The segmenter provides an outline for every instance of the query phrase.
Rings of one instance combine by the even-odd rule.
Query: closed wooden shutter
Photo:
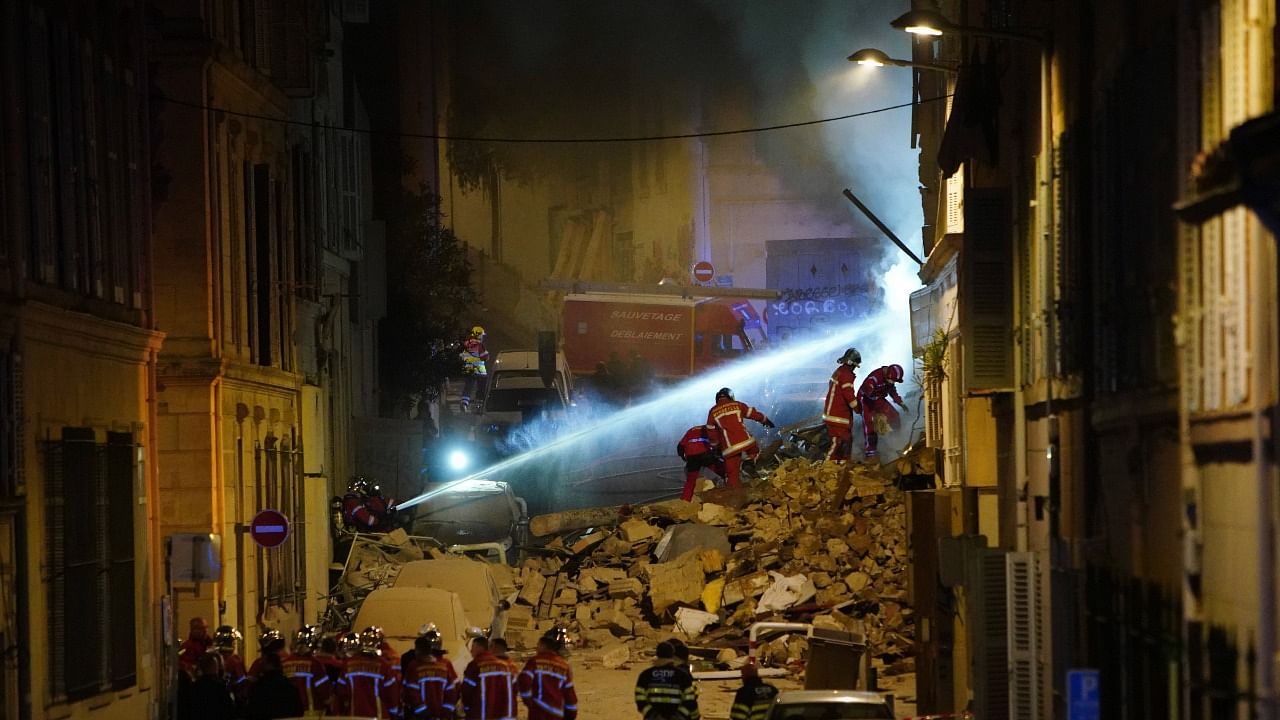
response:
[[[133,461],[137,451],[131,433],[108,433],[105,455],[105,495],[107,511],[107,526],[106,530],[109,591],[105,597],[109,620],[105,639],[108,643],[109,680],[113,689],[129,687],[136,683],[137,638],[135,631],[135,597],[136,593],[134,543],[135,495],[136,471],[139,466]]]
[[[1046,697],[1046,691],[1040,658],[1043,635],[1040,574],[1034,553],[1009,553],[1005,556],[1009,678],[1009,717],[1021,720],[1036,720],[1042,716]]]
[[[978,651],[979,661],[975,670],[982,675],[984,690],[978,704],[981,717],[990,720],[1023,720],[1011,717],[1009,688],[1010,668],[1008,633],[1006,552],[994,550],[982,550],[978,559],[979,586],[970,589],[980,597],[982,626],[977,630],[981,641]]]
[[[1010,207],[1008,190],[1001,188],[970,188],[965,201],[965,237],[962,249],[962,283],[961,312],[966,330],[964,362],[968,392],[1013,390],[1012,271],[1010,257]]]

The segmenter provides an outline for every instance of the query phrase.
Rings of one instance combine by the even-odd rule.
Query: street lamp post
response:
[[[950,74],[956,74],[957,69],[952,66],[943,64],[911,61],[907,60],[892,58],[882,51],[872,48],[864,48],[848,56],[847,60],[861,65],[874,67],[893,66],[930,70]]]

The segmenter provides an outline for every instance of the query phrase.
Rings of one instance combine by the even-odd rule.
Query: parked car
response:
[[[546,388],[540,378],[509,374],[505,377],[496,377],[492,379],[475,432],[475,439],[482,453],[505,457],[537,446],[554,436],[566,421],[569,408],[565,395],[559,387]]]
[[[396,653],[402,655],[413,647],[421,626],[434,622],[444,641],[448,657],[460,676],[470,661],[468,623],[462,600],[457,593],[438,588],[394,586],[375,590],[363,599],[352,628],[358,631],[370,626],[379,626],[383,629],[387,642]]]
[[[494,359],[489,365],[489,389],[496,387],[501,380],[509,378],[533,378],[541,380],[537,350],[506,350],[497,353]],[[569,373],[567,361],[563,352],[556,352],[556,368],[551,384],[561,393],[566,407],[574,402],[573,376]]]
[[[519,536],[527,520],[527,509],[523,499],[515,495],[510,485],[505,482],[483,479],[465,479],[428,488],[425,499],[413,508],[414,518],[410,526],[412,535],[430,537],[446,545],[470,545],[480,543],[499,543],[506,551],[523,541]]]
[[[468,626],[482,628],[490,637],[500,637],[505,632],[508,603],[502,596],[498,579],[495,575],[492,564],[466,557],[448,557],[415,561],[403,565],[393,587],[413,587],[438,588],[456,593],[461,598]]]
[[[851,690],[802,690],[782,692],[777,696],[768,716],[768,720],[892,720],[894,716],[892,709],[884,698],[877,693]]]

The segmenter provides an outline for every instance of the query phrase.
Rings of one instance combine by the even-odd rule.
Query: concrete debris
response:
[[[853,465],[846,471],[837,465],[789,459],[769,472],[764,481],[751,488],[700,488],[701,503],[676,500],[631,507],[577,510],[543,516],[535,534],[555,536],[550,544],[559,552],[523,565],[515,579],[520,589],[508,619],[509,635],[535,637],[553,623],[566,624],[590,646],[605,648],[605,666],[625,664],[633,654],[647,652],[655,642],[677,634],[698,639],[700,646],[718,650],[719,666],[740,667],[748,626],[760,620],[798,621],[857,633],[866,639],[873,663],[889,672],[912,666],[914,617],[907,600],[907,545],[905,494],[895,486],[899,466],[915,474],[926,474],[933,456],[921,453],[904,462],[879,468]],[[803,660],[809,644],[802,637],[781,636],[760,645],[761,660],[776,665]]]
[[[623,667],[630,659],[630,649],[624,643],[615,643],[606,647],[601,654],[601,663],[605,668],[612,669],[618,669]]]

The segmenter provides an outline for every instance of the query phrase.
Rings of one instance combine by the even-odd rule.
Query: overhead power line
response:
[[[350,127],[303,121],[246,112],[177,99],[163,94],[155,94],[152,98],[174,105],[222,113],[231,116],[309,128],[415,139],[514,144],[578,144],[625,143],[675,140],[752,134],[831,123],[887,112],[946,99],[951,95],[945,95],[831,117],[795,122],[727,130],[641,136],[520,138],[514,137],[452,135],[433,133],[414,133]]]

